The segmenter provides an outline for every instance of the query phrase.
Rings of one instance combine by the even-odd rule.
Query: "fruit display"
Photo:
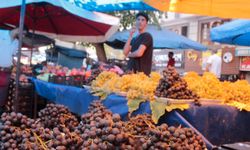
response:
[[[205,144],[200,136],[194,133],[194,131],[189,128],[184,128],[180,126],[179,127],[169,126],[168,125],[164,123],[159,126],[155,126],[152,120],[150,115],[142,114],[144,115],[140,115],[130,118],[129,122],[125,122],[125,127],[124,129],[126,133],[130,133],[132,137],[133,136],[136,137],[137,144],[139,144],[139,148],[143,150],[154,149],[200,149],[198,150],[206,149],[206,145]]]
[[[223,82],[219,81],[215,75],[207,72],[202,75],[204,76],[199,76],[197,73],[193,72],[189,72],[185,77],[184,75],[184,79],[187,83],[189,89],[195,92],[202,98],[218,100],[222,100],[224,103],[229,104],[236,107],[250,111],[249,105],[250,101],[250,84],[245,80],[239,80],[235,82],[231,82],[225,81]]]
[[[157,86],[160,78],[160,74],[153,72],[149,77],[142,73],[132,74],[128,74],[121,76],[117,75],[116,73],[104,71],[93,81],[91,86],[93,90],[94,89],[98,88],[98,90],[101,89],[105,91],[117,93],[126,93],[127,98],[130,99],[143,99],[154,100],[154,93]]]
[[[30,117],[33,115],[33,108],[34,96],[35,94],[33,84],[29,82],[20,82],[18,95],[18,99],[17,103],[18,103],[17,107],[17,111],[22,113],[22,114],[26,115]],[[16,84],[15,79],[11,79],[10,82],[8,89],[8,98],[6,104],[6,106],[7,112],[11,112],[14,111],[14,104],[16,92]]]
[[[157,88],[156,87],[155,95],[159,97],[164,97],[176,99],[196,99],[200,98],[194,92],[187,88],[187,84],[186,81],[181,78],[175,69],[176,68],[170,67],[167,68],[167,69],[163,71],[163,78],[161,78],[159,84]]]
[[[76,127],[79,123],[76,117],[70,112],[68,108],[63,105],[55,104],[54,104],[50,103],[52,104],[47,104],[47,106],[43,109],[38,112],[38,115],[40,119],[41,124],[45,127],[48,128],[52,128],[59,127],[62,125],[63,125],[69,129],[72,130]]]
[[[64,67],[59,65],[46,65],[41,72],[44,73],[45,73],[57,76],[71,76],[82,75],[82,77],[85,73],[85,69],[83,68],[78,68],[80,69],[75,68],[69,69],[68,67]]]
[[[36,149],[40,150],[45,149],[55,149],[68,150],[66,149],[72,150],[79,149],[79,145],[82,145],[82,141],[79,135],[77,135],[73,132],[70,132],[70,130],[64,126],[48,129],[43,127],[39,122],[39,120],[36,121],[25,116],[19,113],[3,113],[0,120],[4,123],[0,127],[1,131],[0,142],[0,149],[13,149],[32,150]]]
[[[82,147],[83,150],[94,149],[101,149],[105,150],[120,149],[135,150],[135,149],[129,139],[129,135],[122,130],[123,123],[121,120],[120,115],[116,114],[113,114],[104,107],[100,102],[96,101],[90,106],[89,111],[89,112],[83,115],[82,116],[82,120],[76,131],[79,134],[81,134],[83,141],[84,141]]]
[[[89,106],[89,111],[81,116],[81,122],[76,126],[74,126],[74,130],[59,121],[57,126],[49,126],[49,128],[44,127],[43,118],[38,118],[37,120],[31,119],[19,113],[3,113],[0,120],[1,124],[0,125],[0,149],[11,149],[34,150],[34,149],[41,150],[47,149],[50,150],[74,150],[78,149],[87,150],[91,149],[116,150],[114,149],[123,150],[131,150],[170,149],[176,150],[179,149],[200,149],[198,150],[206,149],[205,144],[202,140],[201,137],[194,133],[194,131],[188,128],[168,126],[166,123],[156,127],[148,115],[138,115],[131,118],[126,122],[122,121],[120,115],[114,114],[110,111],[106,109],[100,101],[95,101]],[[50,109],[59,109],[57,105],[51,105],[47,107],[46,112]],[[52,115],[51,113],[46,114],[51,120],[55,120],[56,115]],[[59,111],[56,113],[65,113],[60,111]]]
[[[51,140],[47,141],[45,146],[50,150],[50,149],[54,150],[74,150],[81,149],[81,147],[83,143],[83,141],[80,135],[76,134],[75,132],[71,132],[67,127],[63,126],[61,126],[53,128],[49,135],[51,136]]]
[[[32,76],[32,68],[30,66],[26,65],[21,65],[20,70],[20,74],[19,78],[20,84],[24,84],[25,85],[27,83],[29,83],[28,78],[28,76]],[[16,78],[16,67],[14,67],[11,72],[11,78],[14,79]]]
[[[87,71],[86,74],[86,78],[87,76],[85,84],[89,86],[91,85],[92,81],[96,79],[98,75],[102,72],[100,69],[94,69],[90,71]]]
[[[32,75],[32,70],[31,66],[27,65],[21,65],[20,68],[20,72],[23,74],[30,76]],[[12,70],[12,74],[15,75],[16,73],[16,69],[17,71],[16,67],[16,65]]]
[[[23,148],[27,145],[27,141],[33,140],[35,143],[35,139],[30,139],[32,135],[30,134],[35,134],[35,132],[34,133],[30,133],[33,132],[30,130],[33,130],[34,131],[42,127],[41,126],[41,125],[34,120],[27,117],[19,113],[15,113],[13,112],[11,113],[3,113],[1,117],[1,120],[3,124],[4,125],[0,126],[0,135],[1,133],[0,140],[0,149],[25,149],[27,148]]]
[[[101,101],[96,101],[91,105],[87,114],[82,115],[82,120],[76,131],[77,133],[81,134],[84,141],[83,145],[83,149],[121,149],[134,150],[141,149],[139,150],[158,149],[206,149],[205,143],[202,141],[201,137],[195,134],[192,130],[188,128],[177,127],[171,126],[169,128],[167,124],[163,124],[160,126],[156,126],[151,119],[151,115],[138,115],[129,119],[127,122],[123,122],[118,114],[113,114],[104,107],[100,102]]]

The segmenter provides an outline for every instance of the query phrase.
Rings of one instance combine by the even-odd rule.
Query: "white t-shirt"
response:
[[[18,40],[12,40],[10,35],[10,31],[8,30],[0,30],[0,67],[9,67],[13,65],[12,63],[12,59],[13,55],[15,55],[17,51],[18,47]]]
[[[214,54],[210,56],[207,61],[207,64],[211,64],[211,67],[209,68],[209,72],[213,73],[218,77],[216,78],[220,78],[221,74],[221,67],[222,61],[221,57],[215,54]]]

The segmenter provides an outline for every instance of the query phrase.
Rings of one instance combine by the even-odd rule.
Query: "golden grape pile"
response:
[[[207,72],[202,75],[204,76],[199,76],[197,73],[193,72],[189,72],[188,74],[184,76],[184,78],[188,85],[188,88],[193,91],[197,93],[201,98],[214,99],[221,100],[225,103],[232,104],[240,104],[238,103],[246,104],[250,104],[250,84],[245,80],[239,80],[235,82],[230,82],[224,81],[226,82],[221,82],[217,79],[215,75]]]
[[[103,71],[92,83],[92,88],[99,88],[106,91],[117,93],[126,93],[128,99],[143,99],[154,100],[154,93],[160,79],[160,74],[153,72],[151,73],[150,77],[149,77],[142,73],[132,74],[128,74],[121,76],[111,72]]]

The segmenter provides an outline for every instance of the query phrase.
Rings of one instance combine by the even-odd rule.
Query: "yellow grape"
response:
[[[112,73],[107,72],[103,72],[92,82],[92,87],[97,87],[103,89],[103,90],[117,93],[122,92],[126,92],[127,94],[127,98],[130,99],[142,98],[144,99],[153,100],[154,98],[154,93],[159,82],[160,78],[160,74],[153,72],[150,77],[146,76],[144,73],[130,74],[125,75],[121,76],[121,77]]]
[[[103,87],[103,86],[105,83],[106,82],[109,80],[112,80],[112,78],[115,78],[119,76],[115,73],[113,72],[103,71],[105,72],[100,73],[97,77],[92,83],[91,85],[92,87],[96,87],[100,88]]]
[[[222,100],[226,103],[235,104],[234,102],[244,103],[245,104],[249,104],[250,106],[250,87],[249,83],[245,80],[239,80],[235,82],[230,82],[224,81],[226,82],[220,82],[216,77],[216,76],[211,73],[204,73],[203,77],[198,75],[198,74],[193,72],[189,72],[188,74],[184,76],[185,81],[188,83],[188,88],[191,90],[196,92],[199,96],[203,98],[216,99]]]

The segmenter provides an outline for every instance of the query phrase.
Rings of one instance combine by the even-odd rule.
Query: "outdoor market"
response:
[[[14,0],[8,1],[0,0],[0,150],[215,150],[250,150],[250,20],[250,1],[244,0],[138,0]]]

